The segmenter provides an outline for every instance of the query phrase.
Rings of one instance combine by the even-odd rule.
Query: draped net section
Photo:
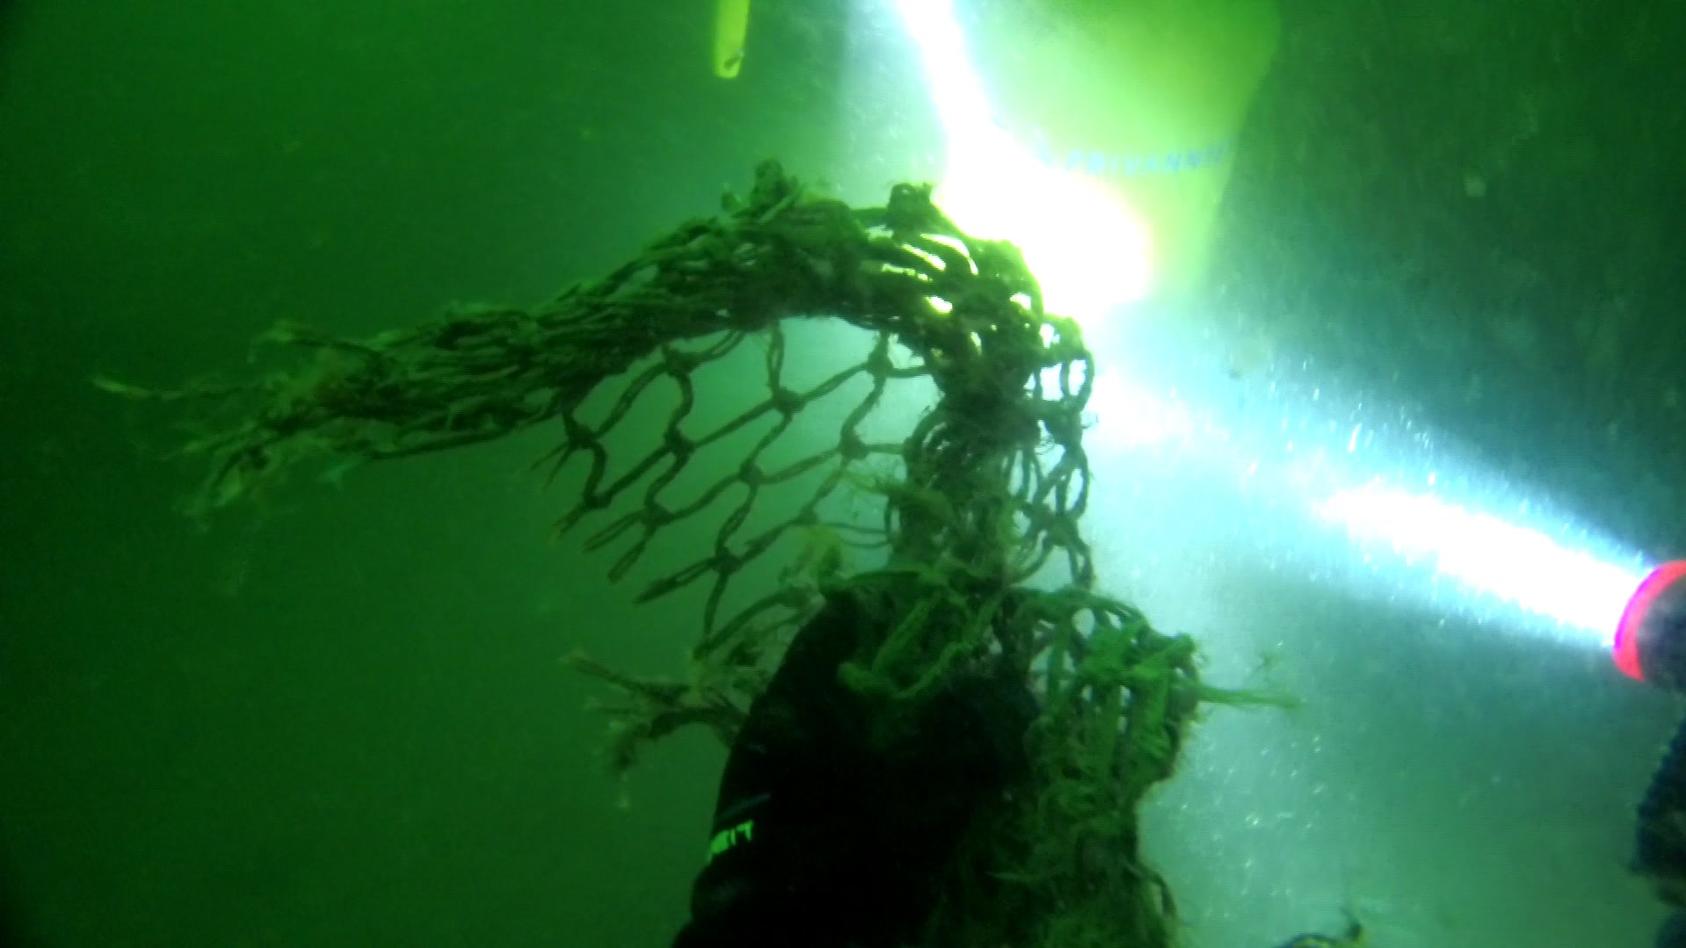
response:
[[[955,677],[1005,665],[1026,682],[1040,707],[1028,736],[1032,773],[974,832],[951,867],[927,945],[1160,946],[1172,943],[1174,910],[1166,883],[1139,859],[1137,810],[1149,788],[1171,775],[1186,726],[1199,702],[1258,699],[1201,684],[1190,639],[1158,633],[1135,608],[1099,593],[1081,526],[1092,481],[1081,438],[1094,367],[1076,323],[1044,311],[1038,286],[1012,245],[969,237],[933,206],[927,186],[896,185],[883,207],[858,208],[809,196],[775,162],[758,167],[751,193],[711,218],[688,221],[600,280],[575,286],[537,308],[465,307],[419,325],[356,340],[289,323],[264,338],[302,351],[296,366],[256,381],[154,390],[100,378],[101,387],[129,398],[194,403],[213,426],[184,449],[210,463],[191,506],[201,515],[238,503],[304,466],[329,468],[464,447],[539,425],[560,426],[561,441],[538,462],[552,472],[583,464],[583,484],[557,529],[584,530],[587,548],[605,551],[612,580],[626,576],[664,532],[713,511],[718,525],[689,561],[650,580],[638,595],[649,601],[701,583],[706,592],[686,674],[663,680],[637,678],[580,655],[573,664],[609,684],[613,765],[630,767],[641,747],[685,725],[704,725],[729,741],[793,633],[825,594],[860,592],[883,626],[838,672],[847,686],[879,699],[891,730]],[[803,388],[787,383],[787,320],[841,319],[862,332],[864,359]],[[728,607],[728,589],[755,580],[746,567],[790,548],[781,538],[822,528],[846,543],[879,550],[877,568],[848,574],[832,551],[804,552],[806,582],[762,584]],[[696,425],[701,370],[736,357],[748,339],[762,346],[758,401],[713,426]],[[845,412],[834,444],[775,463],[770,448],[818,402],[842,392],[865,392]],[[923,378],[934,400],[898,440],[871,440],[863,426],[893,381]],[[643,452],[612,465],[616,435],[659,387],[673,404]],[[872,498],[877,512],[867,523],[827,519],[827,501],[846,488]],[[761,430],[731,463],[703,465],[717,447]],[[769,508],[770,491],[796,486],[798,497]],[[583,409],[589,397],[608,407],[592,419]],[[677,492],[680,477],[701,487]]]

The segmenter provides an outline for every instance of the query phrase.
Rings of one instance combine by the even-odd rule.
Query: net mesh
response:
[[[357,341],[286,323],[265,338],[314,353],[302,365],[251,383],[148,390],[102,378],[101,386],[130,398],[204,402],[224,424],[186,447],[211,462],[193,508],[206,514],[266,489],[300,466],[391,459],[487,441],[545,422],[561,422],[563,441],[540,461],[552,472],[583,458],[584,485],[558,529],[593,523],[588,548],[620,548],[608,572],[622,578],[666,529],[723,507],[712,541],[695,558],[644,586],[644,601],[703,583],[707,594],[687,676],[672,680],[642,680],[577,655],[575,665],[613,685],[614,765],[630,766],[640,747],[685,725],[702,724],[729,741],[789,637],[824,591],[867,590],[884,628],[839,670],[849,687],[881,698],[889,722],[915,719],[922,702],[955,676],[1005,662],[1029,683],[1041,709],[1029,734],[1032,773],[1011,800],[979,821],[949,872],[927,945],[1158,946],[1172,943],[1174,911],[1166,884],[1140,860],[1136,813],[1146,791],[1171,774],[1184,730],[1200,700],[1251,700],[1198,682],[1190,639],[1157,633],[1135,608],[1094,591],[1095,571],[1080,529],[1091,481],[1081,437],[1093,366],[1075,322],[1044,312],[1038,286],[1011,245],[966,236],[932,204],[928,187],[897,185],[884,206],[861,209],[809,196],[772,162],[758,167],[752,192],[711,218],[687,222],[600,281],[573,287],[539,308],[481,307],[457,310],[426,324]],[[787,535],[822,525],[883,551],[881,568],[846,576],[834,557],[809,565],[817,581],[750,590],[744,605],[724,609],[727,590]],[[872,335],[866,358],[806,388],[787,388],[785,319],[839,318]],[[699,369],[727,358],[750,337],[764,341],[764,398],[716,426],[692,433]],[[818,400],[864,382],[865,393],[843,419],[836,444],[775,464],[768,449]],[[928,378],[937,398],[900,441],[870,441],[863,426],[893,380]],[[611,472],[612,438],[661,382],[678,393],[653,447]],[[734,466],[702,472],[703,488],[682,501],[672,487],[705,450],[758,426],[767,426]],[[880,516],[871,524],[826,520],[826,502],[847,485],[878,499]],[[601,419],[585,419],[587,396],[619,384]],[[801,496],[765,517],[769,490],[794,484]]]

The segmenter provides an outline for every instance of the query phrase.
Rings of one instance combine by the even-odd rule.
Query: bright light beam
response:
[[[1506,630],[1609,647],[1624,607],[1647,571],[1641,558],[1575,524],[1574,518],[1521,494],[1509,480],[1460,456],[1401,413],[1343,397],[1328,386],[1292,378],[1313,371],[1303,359],[1292,369],[1280,365],[1244,381],[1212,368],[1211,342],[1179,340],[1170,328],[1170,341],[1140,332],[1110,348],[1094,390],[1091,462],[1109,467],[1172,472],[1175,495],[1158,499],[1160,506],[1191,507],[1183,533],[1192,537],[1205,521],[1237,524],[1248,543],[1269,537],[1261,552],[1274,567],[1298,568],[1319,583],[1337,583],[1362,596],[1399,597],[1479,621],[1498,619]],[[1214,532],[1205,542],[1238,549],[1237,536]],[[1227,486],[1236,493],[1226,499],[1212,490]]]
[[[1140,451],[1170,440],[1199,442],[1181,458],[1221,463],[1244,481],[1271,484],[1275,501],[1290,500],[1314,522],[1338,524],[1360,544],[1386,543],[1405,567],[1431,562],[1434,578],[1447,577],[1480,597],[1547,618],[1586,641],[1609,644],[1623,607],[1644,574],[1636,562],[1620,565],[1562,542],[1543,531],[1431,494],[1394,487],[1356,462],[1360,439],[1372,446],[1377,426],[1362,419],[1307,425],[1303,405],[1293,406],[1296,434],[1271,443],[1290,427],[1287,417],[1267,435],[1206,417],[1179,391],[1162,400],[1135,380],[1123,382],[1114,374],[1097,389],[1097,410],[1111,396],[1102,414],[1122,419],[1111,429],[1114,447]],[[895,5],[915,44],[947,146],[947,167],[937,199],[961,226],[981,236],[1012,239],[1041,281],[1047,308],[1083,319],[1145,298],[1153,288],[1155,264],[1152,236],[1144,219],[1103,183],[1078,171],[1051,167],[998,124],[954,12],[953,0],[896,0]],[[1374,457],[1395,467],[1411,466],[1409,457]],[[1334,440],[1305,435],[1336,431]]]
[[[1378,482],[1338,491],[1311,507],[1317,516],[1338,523],[1357,541],[1383,541],[1408,563],[1421,559],[1431,560],[1436,574],[1451,578],[1474,590],[1596,636],[1603,647],[1610,647],[1623,608],[1643,575],[1601,560],[1586,551],[1569,548],[1539,530],[1522,527],[1487,513],[1461,507],[1429,494],[1413,493]]]
[[[995,119],[982,82],[967,53],[963,30],[955,16],[952,0],[897,0],[896,7],[919,52],[933,104],[947,142],[947,168],[938,189],[937,201],[961,227],[981,237],[1013,240],[1042,285],[1045,304],[1050,310],[1081,319],[1092,318],[1117,305],[1139,301],[1151,291],[1154,270],[1152,240],[1146,221],[1102,182],[1078,172],[1052,168],[1037,159],[1032,149],[1006,132]]]

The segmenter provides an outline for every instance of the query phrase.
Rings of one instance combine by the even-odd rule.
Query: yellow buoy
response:
[[[1099,308],[1144,298],[1177,296],[1200,282],[1219,204],[1228,182],[1246,113],[1274,57],[1280,28],[1276,0],[1118,0],[1060,5],[1011,2],[978,3],[964,36],[955,36],[956,0],[897,0],[922,53],[949,148],[949,165],[938,197],[963,227],[1019,242],[1051,301],[1061,296],[1071,308]],[[1046,248],[1037,246],[1041,230],[1049,234]]]
[[[750,0],[716,0],[715,25],[713,48],[713,66],[715,75],[721,78],[733,78],[738,76],[745,53],[745,46],[749,17]]]

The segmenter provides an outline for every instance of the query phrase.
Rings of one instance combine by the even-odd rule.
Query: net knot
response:
[[[664,449],[677,461],[683,462],[695,451],[696,443],[677,428],[672,426],[664,434]]]
[[[862,438],[854,430],[845,430],[841,433],[838,448],[838,453],[845,462],[853,462],[863,460],[868,454],[868,447]]]
[[[793,417],[805,406],[805,401],[799,393],[782,386],[774,387],[770,399],[770,404],[774,410],[787,417]]]

